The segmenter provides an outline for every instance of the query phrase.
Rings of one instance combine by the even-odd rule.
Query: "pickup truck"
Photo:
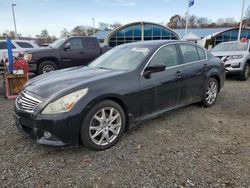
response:
[[[213,55],[221,59],[224,63],[227,74],[237,74],[240,78],[243,81],[248,79],[250,72],[250,45],[249,41],[243,42],[237,41],[234,41],[230,42],[224,42],[219,44],[212,49],[211,52]]]
[[[64,37],[57,40],[48,47],[41,48],[27,51],[24,54],[24,59],[29,63],[30,72],[35,72],[33,73],[41,74],[45,73],[59,69],[66,68],[83,65],[87,65],[87,64],[101,55],[112,48],[107,47],[100,47],[98,40],[94,37],[73,36],[69,37]]]

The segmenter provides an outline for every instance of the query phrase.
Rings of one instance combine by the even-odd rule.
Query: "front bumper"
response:
[[[227,73],[239,73],[243,71],[243,63],[241,61],[237,60],[233,60],[225,62],[225,69]]]
[[[59,146],[78,145],[79,143],[80,119],[77,115],[72,117],[69,115],[62,114],[52,115],[39,115],[35,116],[31,114],[24,112],[19,111],[16,108],[13,114],[15,121],[15,123],[19,131],[25,136],[34,139],[39,144],[53,146]],[[51,137],[46,136],[45,132],[50,134]]]

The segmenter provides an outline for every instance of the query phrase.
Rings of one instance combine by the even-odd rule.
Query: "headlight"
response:
[[[79,90],[77,91],[64,96],[53,102],[48,104],[42,112],[42,114],[54,114],[66,112],[70,111],[81,98],[85,96],[88,92],[88,88],[84,88],[86,89]]]
[[[241,59],[243,58],[243,55],[233,55],[231,56],[230,56],[227,58],[228,60]]]
[[[32,59],[32,54],[26,53],[28,54],[24,54],[24,60],[27,61],[31,61]]]

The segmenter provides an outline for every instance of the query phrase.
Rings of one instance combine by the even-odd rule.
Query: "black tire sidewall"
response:
[[[43,71],[43,67],[46,65],[50,65],[54,67],[54,70],[57,70],[57,65],[52,61],[47,60],[42,62],[41,62],[38,67],[38,74],[44,74]]]
[[[249,65],[250,64],[246,64],[244,67],[243,71],[241,75],[240,79],[243,81],[247,80],[249,76],[249,73],[247,77],[244,75],[247,73],[245,73],[247,69],[247,67],[250,68]]]
[[[218,96],[219,86],[218,81],[214,78],[213,77],[208,79],[205,92],[201,101],[202,106],[205,107],[210,107],[214,105],[216,101]],[[207,88],[210,82],[215,82],[217,86],[217,92],[216,99],[212,102],[214,103],[209,104],[206,99],[206,96]]]
[[[105,100],[98,103],[97,103],[90,108],[86,114],[82,122],[81,127],[80,134],[81,140],[84,146],[89,149],[98,151],[107,149],[111,147],[119,140],[123,133],[125,129],[126,120],[124,111],[121,106],[117,103],[111,100]],[[119,111],[120,115],[121,115],[122,121],[121,129],[118,136],[117,137],[113,142],[107,145],[103,146],[96,145],[91,139],[89,133],[89,129],[90,123],[93,117],[100,109],[101,109],[106,107],[112,107]]]

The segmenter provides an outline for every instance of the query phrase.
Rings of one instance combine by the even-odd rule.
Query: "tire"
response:
[[[107,149],[111,147],[119,140],[123,133],[125,129],[126,120],[124,111],[119,104],[111,100],[104,100],[94,105],[87,113],[84,118],[82,123],[80,132],[81,140],[84,146],[89,149],[98,151]],[[109,114],[112,113],[112,116]]]
[[[57,70],[57,64],[56,66],[55,62],[47,60],[42,62],[41,62],[38,67],[38,74],[41,75],[39,74],[44,74],[49,72]]]
[[[210,107],[214,105],[216,101],[218,95],[219,89],[218,81],[214,78],[212,77],[208,79],[206,88],[206,92],[205,92],[201,101],[201,105],[204,107]]]
[[[250,72],[250,68],[249,64],[245,63],[247,64],[245,65],[243,70],[240,76],[240,80],[245,81],[248,79]]]

